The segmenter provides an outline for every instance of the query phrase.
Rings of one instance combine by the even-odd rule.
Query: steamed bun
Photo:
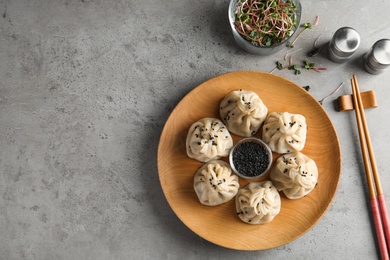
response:
[[[271,170],[270,177],[278,191],[283,191],[287,198],[292,199],[298,199],[303,197],[310,193],[316,186],[318,181],[318,169],[315,162],[312,159],[300,152],[295,152],[293,153],[285,154],[278,158],[274,166]]]
[[[267,117],[264,123],[263,127],[262,140],[268,144],[272,151],[281,154],[288,153],[297,151],[301,151],[305,147],[307,128],[306,119],[303,115],[297,114],[291,114],[288,112],[279,113],[281,112],[271,112]]]
[[[228,156],[229,152],[233,145],[233,140],[228,130],[221,120],[214,118],[205,117],[199,120],[192,124],[188,132],[186,140],[186,147],[187,155],[191,158],[195,159],[202,162],[207,162],[213,159],[217,159]]]
[[[222,120],[226,125],[229,131],[237,135],[242,136],[248,137],[254,135],[259,129],[267,116],[268,110],[261,99],[255,92],[242,90],[235,90],[226,95],[220,104],[220,116]]]
[[[221,160],[212,160],[207,163],[200,168],[196,173],[194,179],[194,188],[200,202],[205,205],[213,206],[222,204],[232,199],[237,193],[239,188],[238,177],[237,175],[233,174],[231,168],[229,164]]]
[[[275,216],[279,214],[281,206],[281,201],[280,196],[277,190],[274,186],[271,181],[267,180],[268,181],[256,182],[251,182],[245,187],[239,190],[236,196],[236,210],[237,214],[241,220],[247,223],[252,224],[265,224],[271,222]]]

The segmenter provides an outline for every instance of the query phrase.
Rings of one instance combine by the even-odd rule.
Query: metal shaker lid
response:
[[[387,68],[390,64],[390,40],[388,39],[382,39],[380,40],[379,40],[375,43],[370,51],[367,55],[367,61],[372,68],[377,69],[383,69]]]
[[[330,47],[334,54],[340,57],[348,57],[352,55],[357,49],[360,44],[360,37],[356,30],[350,27],[342,27],[335,32],[332,39],[330,43]]]

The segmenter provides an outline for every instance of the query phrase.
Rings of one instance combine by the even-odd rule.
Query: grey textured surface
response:
[[[211,244],[190,231],[175,215],[165,199],[159,183],[156,158],[159,138],[166,119],[183,96],[205,80],[230,71],[249,70],[270,71],[288,50],[266,57],[249,55],[238,48],[231,34],[227,19],[228,1],[199,0],[143,1],[126,0],[110,1],[81,0],[47,1],[0,0],[0,9],[0,259],[285,259],[377,259],[378,255],[368,205],[366,185],[353,112],[338,113],[335,108],[335,97],[350,92],[349,78],[356,72],[362,91],[375,89],[379,108],[366,110],[386,198],[390,200],[390,182],[388,152],[390,106],[388,102],[390,71],[375,77],[362,70],[361,57],[377,39],[390,37],[389,1],[381,0],[312,1],[302,0],[304,22],[313,22],[316,15],[320,17],[318,26],[302,35],[295,48],[304,50],[293,54],[294,60],[300,63],[318,35],[318,44],[326,43],[337,29],[343,26],[352,26],[361,34],[361,47],[347,64],[336,64],[329,61],[324,53],[310,60],[329,70],[322,72],[304,71],[298,76],[287,70],[273,72],[299,84],[311,86],[310,93],[319,99],[330,93],[342,82],[346,83],[343,89],[325,101],[323,105],[333,122],[340,140],[343,162],[339,188],[330,208],[317,225],[297,240],[272,250],[247,252],[230,250]]]

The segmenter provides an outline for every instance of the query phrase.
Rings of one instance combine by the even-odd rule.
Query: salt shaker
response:
[[[356,30],[350,27],[342,27],[335,32],[330,42],[329,41],[328,51],[329,59],[334,62],[341,63],[346,62],[356,51],[360,44],[360,37]]]
[[[374,44],[370,50],[365,54],[363,59],[364,65],[365,70],[370,73],[373,74],[379,74],[385,71],[390,65],[390,40],[388,39],[381,39],[374,43]]]

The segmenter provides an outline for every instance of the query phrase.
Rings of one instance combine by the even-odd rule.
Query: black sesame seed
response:
[[[240,145],[236,147],[233,153],[233,163],[238,172],[239,172],[243,175],[248,177],[252,177],[257,176],[264,172],[267,168],[269,163],[269,157],[267,152],[265,148],[260,144],[252,142],[245,142]]]

